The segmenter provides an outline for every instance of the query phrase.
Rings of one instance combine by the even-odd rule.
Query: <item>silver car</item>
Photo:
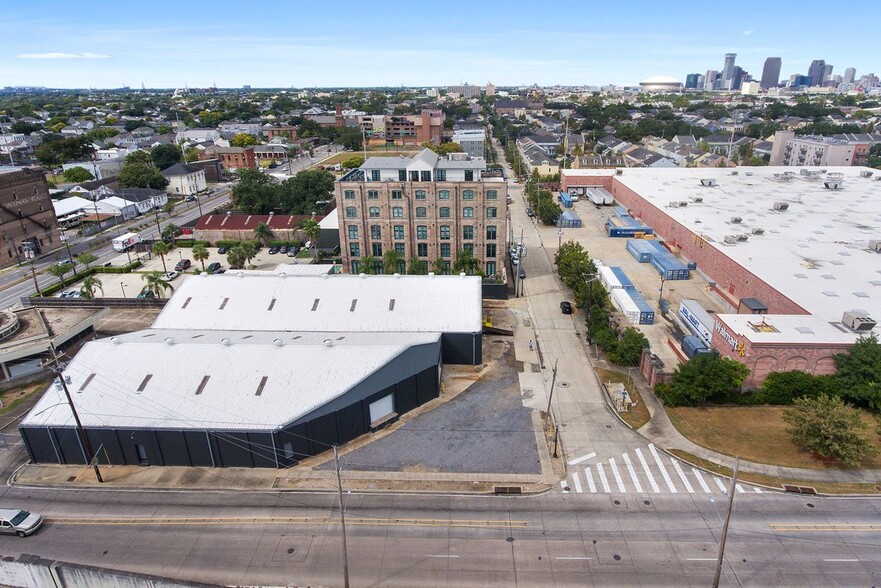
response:
[[[0,533],[7,534],[15,534],[20,537],[24,537],[33,534],[41,527],[43,520],[39,514],[31,513],[27,511],[14,509],[0,509]]]

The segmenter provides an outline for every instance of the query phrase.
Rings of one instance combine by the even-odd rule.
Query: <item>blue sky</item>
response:
[[[684,81],[686,73],[721,70],[725,52],[738,53],[737,63],[759,78],[766,56],[782,57],[782,77],[806,72],[811,60],[821,58],[836,66],[833,73],[842,75],[846,67],[856,67],[858,76],[870,72],[881,74],[881,47],[874,32],[859,23],[862,17],[881,14],[876,2],[859,0],[838,4],[808,0],[800,2],[682,2],[585,0],[560,3],[445,0],[433,2],[345,1],[329,2],[301,1],[263,2],[156,0],[151,2],[40,0],[33,2],[1,2],[0,19],[6,33],[0,49],[0,85],[33,85],[67,88],[98,87],[203,87],[215,84],[219,87],[286,87],[400,85],[441,86],[467,82],[473,84],[519,85],[635,83],[651,75],[670,75]]]

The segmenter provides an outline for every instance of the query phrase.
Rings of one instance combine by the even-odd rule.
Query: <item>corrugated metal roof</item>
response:
[[[246,430],[274,429],[292,422],[341,395],[414,345],[439,344],[440,333],[354,333],[346,334],[274,332],[256,333],[151,329],[87,343],[63,373],[71,378],[68,386],[85,428],[118,428]],[[21,423],[25,426],[73,426],[73,419],[62,390],[52,385]]]
[[[257,215],[234,213],[232,214],[224,214],[206,215],[199,218],[195,230],[254,230],[260,223],[264,223],[271,229],[297,229],[301,222],[307,219],[314,218],[309,215]],[[313,220],[319,222],[325,217],[316,215]]]
[[[152,326],[156,328],[215,329],[261,331],[354,332],[481,332],[481,278],[474,276],[355,276],[351,275],[313,276],[283,276],[227,272],[226,274],[192,276],[180,285]],[[389,310],[389,301],[392,297],[397,300],[394,310]],[[223,310],[217,310],[226,298]],[[277,302],[268,310],[273,298]],[[353,300],[358,301],[351,311]]]

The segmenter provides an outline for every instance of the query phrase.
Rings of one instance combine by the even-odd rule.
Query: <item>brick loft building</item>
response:
[[[386,251],[395,250],[403,255],[408,269],[415,260],[427,271],[434,271],[438,261],[444,273],[450,273],[460,252],[468,250],[480,261],[480,269],[488,276],[501,276],[503,268],[507,226],[507,184],[503,176],[494,170],[487,170],[485,160],[461,153],[440,157],[430,150],[425,149],[413,157],[370,157],[360,168],[350,171],[337,181],[335,190],[340,219],[341,252],[344,271],[361,273],[364,258],[373,256],[378,262]]]
[[[21,169],[5,173],[0,172],[0,235],[2,242],[0,249],[0,267],[5,267],[35,256],[46,250],[55,248],[58,244],[59,229],[44,173],[30,169]]]

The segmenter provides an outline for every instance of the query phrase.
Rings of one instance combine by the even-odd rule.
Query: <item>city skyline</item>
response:
[[[817,2],[802,3],[799,10],[749,2],[739,13],[710,7],[697,14],[692,9],[672,9],[638,1],[625,21],[613,6],[574,6],[548,14],[523,2],[478,4],[453,1],[439,9],[408,6],[405,12],[396,4],[385,0],[368,5],[340,2],[332,15],[309,3],[280,9],[243,11],[229,1],[190,3],[191,17],[167,17],[181,12],[179,5],[159,0],[147,14],[127,5],[112,6],[94,0],[81,3],[76,10],[57,0],[37,6],[7,5],[0,8],[0,17],[10,30],[29,32],[12,36],[5,45],[3,85],[61,88],[176,87],[320,87],[481,85],[489,81],[498,86],[539,85],[633,85],[653,75],[668,75],[684,81],[687,73],[723,68],[725,53],[737,53],[737,65],[758,77],[767,56],[782,57],[781,81],[794,73],[806,73],[812,60],[821,59],[843,71],[852,66],[860,75],[876,70],[881,50],[857,35],[836,38],[836,46],[818,45],[816,36],[797,34],[814,26]],[[781,35],[781,21],[792,35]],[[438,34],[425,34],[429,26]],[[761,22],[751,15],[762,13]]]

